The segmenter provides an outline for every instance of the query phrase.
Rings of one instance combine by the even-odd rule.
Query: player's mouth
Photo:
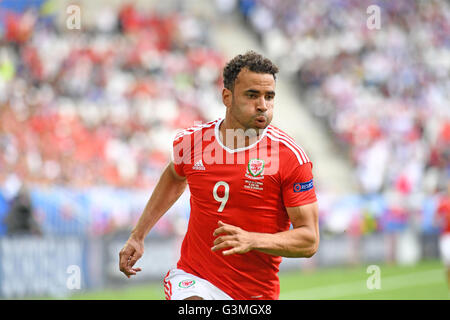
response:
[[[268,119],[264,116],[259,116],[255,118],[255,120],[257,124],[262,126],[266,124],[267,120]]]

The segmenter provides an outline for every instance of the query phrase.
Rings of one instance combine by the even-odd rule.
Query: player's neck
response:
[[[237,122],[230,119],[231,118],[226,117],[219,127],[219,138],[223,145],[232,150],[247,147],[256,142],[260,137],[262,133],[254,129],[249,129],[245,128]]]

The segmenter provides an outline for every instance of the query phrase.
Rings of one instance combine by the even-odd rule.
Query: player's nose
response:
[[[265,97],[261,96],[257,101],[257,105],[256,105],[258,113],[259,112],[264,112],[268,110],[267,106],[267,102],[265,98]]]

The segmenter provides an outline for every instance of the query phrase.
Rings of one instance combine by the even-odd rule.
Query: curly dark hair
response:
[[[245,68],[253,72],[260,73],[265,73],[272,74],[275,80],[276,80],[275,74],[279,71],[277,66],[268,59],[259,54],[254,51],[247,51],[244,55],[240,54],[238,55],[228,62],[223,71],[224,87],[230,90],[234,89],[235,80],[242,69]]]

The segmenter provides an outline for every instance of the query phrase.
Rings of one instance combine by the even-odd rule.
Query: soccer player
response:
[[[240,299],[278,299],[280,290],[278,274],[281,257],[312,257],[317,250],[319,242],[318,209],[312,172],[312,163],[304,151],[294,140],[281,130],[270,124],[273,116],[277,67],[268,59],[253,51],[232,58],[223,70],[224,85],[222,99],[226,109],[225,118],[194,126],[178,133],[173,142],[173,158],[162,174],[138,222],[120,253],[120,269],[128,278],[142,269],[133,267],[144,251],[144,238],[161,217],[180,196],[188,184],[191,195],[190,202],[191,208],[188,228],[182,244],[180,258],[175,269],[169,270],[164,280],[165,299]]]
[[[438,206],[436,212],[436,219],[441,227],[441,232],[439,240],[439,247],[440,251],[441,259],[446,269],[446,273],[448,288],[450,291],[450,180],[447,184],[447,191],[439,200]]]

